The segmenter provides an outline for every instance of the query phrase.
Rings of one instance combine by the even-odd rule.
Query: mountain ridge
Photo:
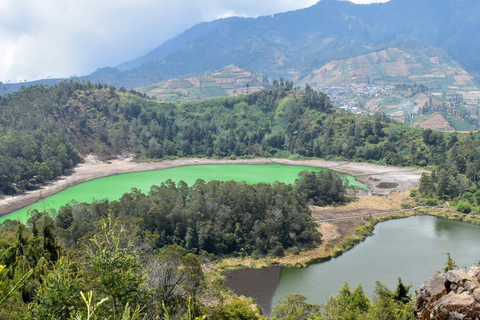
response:
[[[400,39],[414,39],[443,49],[472,73],[478,74],[480,70],[480,60],[475,58],[475,52],[480,50],[470,47],[470,42],[480,41],[480,37],[473,30],[480,29],[475,8],[480,8],[477,2],[470,0],[442,1],[405,1],[393,0],[381,4],[359,5],[345,1],[323,0],[308,8],[256,18],[228,18],[194,26],[175,38],[175,46],[169,40],[138,60],[134,60],[129,62],[140,66],[134,70],[126,70],[125,80],[137,73],[149,78],[154,70],[157,78],[187,77],[232,64],[251,70],[264,72],[273,77],[276,71],[279,75],[288,76],[287,70],[292,68],[307,73],[330,60],[350,57],[370,52],[376,46]],[[141,64],[146,58],[148,62]],[[180,42],[185,44],[179,47]]]
[[[473,0],[436,1],[430,0],[411,1],[394,0],[384,3],[361,5],[346,1],[324,0],[308,8],[255,18],[231,17],[197,24],[138,58],[123,63],[114,68],[102,68],[80,79],[109,84],[129,89],[171,79],[195,76],[233,64],[248,70],[265,73],[271,78],[288,78],[303,77],[331,60],[345,59],[372,52],[395,41],[408,39],[423,43],[443,50],[477,78],[480,74],[480,44],[480,7],[480,2]]]

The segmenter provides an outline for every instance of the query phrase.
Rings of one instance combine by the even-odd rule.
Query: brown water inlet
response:
[[[253,298],[265,315],[270,316],[274,296],[279,283],[281,267],[278,266],[259,269],[251,269],[253,268],[235,270],[227,272],[224,285],[231,289],[236,294],[240,296],[242,295]]]

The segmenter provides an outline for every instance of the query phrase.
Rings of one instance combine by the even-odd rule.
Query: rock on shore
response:
[[[414,309],[417,319],[426,320],[438,320],[442,319],[455,320],[480,319],[480,268],[471,268],[468,273],[463,270],[453,270],[449,271],[445,274],[438,274],[426,281],[420,288],[416,290],[417,299],[415,302]]]

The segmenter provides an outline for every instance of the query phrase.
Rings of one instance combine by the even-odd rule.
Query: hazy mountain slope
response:
[[[386,49],[346,59],[330,61],[325,65],[314,71],[300,82],[323,86],[336,85],[348,85],[354,83],[362,83],[367,84],[371,83],[384,84],[409,83],[413,84],[414,82],[432,86],[440,86],[450,84],[454,84],[459,85],[457,79],[465,78],[464,85],[468,85],[473,86],[472,79],[464,69],[440,50],[426,47],[422,50],[403,50],[397,47],[390,47]]]
[[[212,31],[223,26],[230,21],[242,18],[237,18],[233,18],[216,20],[209,23],[205,22],[198,24],[195,26],[190,28],[173,38],[166,41],[161,45],[145,55],[123,63],[117,66],[116,68],[122,71],[124,71],[138,68],[143,64],[162,59],[169,54],[177,50],[178,50],[189,42],[194,40],[200,36]]]
[[[346,59],[331,61],[315,71],[299,82],[300,86],[307,83],[322,91],[328,92],[336,106],[357,114],[363,113],[372,115],[377,112],[384,113],[398,121],[405,124],[438,130],[451,131],[455,130],[464,131],[478,129],[480,90],[472,76],[446,54],[443,50],[421,45],[413,41],[403,42],[396,41],[397,46]]]
[[[272,71],[291,68],[309,70],[312,65],[317,65],[338,57],[345,57],[369,51],[361,45],[368,40],[368,35],[359,28],[359,21],[354,19],[344,24],[343,8],[356,7],[352,4],[347,2],[340,3],[327,1],[307,10],[302,10],[253,19],[225,19],[223,25],[203,34],[183,47],[156,61],[142,65],[138,70],[127,72],[128,76],[133,73],[150,74],[153,69],[159,77],[166,78],[198,74],[206,71],[218,69],[232,63],[248,69]],[[162,50],[168,50],[165,46],[161,46]]]
[[[167,42],[148,55],[150,62],[133,71],[126,72],[125,79],[134,74],[150,75],[153,71],[158,78],[171,78],[201,73],[233,63],[245,68],[273,73],[286,73],[288,69],[295,69],[307,73],[331,60],[347,58],[369,52],[380,44],[403,38],[417,39],[430,45],[442,48],[471,72],[478,73],[480,69],[479,47],[470,45],[479,41],[480,19],[480,2],[473,0],[434,1],[430,0],[393,0],[384,4],[356,5],[346,1],[324,0],[310,8],[253,19],[223,19],[221,24],[217,21],[211,23],[211,28],[207,30],[206,25],[192,27],[185,35],[174,38],[177,44],[181,41],[187,44],[177,50]],[[147,58],[143,57],[134,62],[138,64]],[[196,38],[191,36],[194,32],[200,35]],[[156,56],[153,52],[160,52]]]
[[[471,72],[478,73],[480,69],[479,46],[474,46],[480,42],[480,2],[473,0],[393,0],[380,6],[378,12],[373,20],[372,26],[380,41],[394,38],[414,38],[436,47],[440,47]]]

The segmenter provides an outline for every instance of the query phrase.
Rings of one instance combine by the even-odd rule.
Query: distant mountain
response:
[[[66,81],[68,79],[63,79],[57,78],[59,79],[46,79],[34,81],[26,82],[10,83],[6,83],[0,82],[0,86],[1,92],[4,95],[8,93],[16,92],[25,86],[26,87],[38,85],[53,86],[54,86],[62,82],[62,81]]]
[[[133,88],[171,79],[187,78],[211,72],[231,64],[250,70],[267,74],[271,78],[277,78],[281,76],[295,80],[303,78],[332,60],[346,59],[389,48],[395,41],[408,39],[444,50],[450,56],[475,77],[480,76],[480,0],[393,0],[380,4],[358,5],[347,1],[333,0],[323,0],[308,8],[256,18],[226,18],[196,25],[137,59],[126,62],[115,68],[103,68],[83,78],[96,82],[103,82],[120,87]]]
[[[361,84],[397,84],[401,83],[422,84],[432,87],[441,87],[447,84],[458,84],[474,86],[472,77],[459,65],[440,50],[426,47],[421,50],[403,50],[397,47],[391,47],[383,50],[341,60],[332,60],[306,77],[300,82],[324,86],[347,85],[354,83]]]
[[[159,100],[168,101],[190,101],[207,99],[215,97],[233,96],[239,94],[243,94],[252,93],[261,90],[268,79],[264,76],[260,74],[256,75],[252,73],[233,65],[230,65],[214,72],[205,75],[184,79],[180,79],[164,81],[150,85],[136,88],[137,91],[144,93]]]
[[[209,23],[205,22],[198,24],[182,33],[167,41],[165,43],[143,56],[130,61],[125,62],[117,66],[116,68],[121,71],[125,71],[138,68],[143,64],[163,59],[169,54],[174,52],[184,46],[189,42],[194,40],[200,36],[216,29],[224,27],[229,22],[236,19],[243,19],[241,18],[231,18],[229,19],[221,19],[213,21]]]
[[[302,77],[330,61],[349,58],[378,50],[399,39],[413,39],[444,50],[470,72],[476,75],[480,74],[480,1],[473,0],[394,0],[381,4],[357,5],[346,1],[324,0],[309,8],[290,12],[256,18],[230,18],[197,25],[163,44],[146,55],[119,66],[120,74],[116,75],[116,83],[131,86],[139,86],[167,79],[188,77],[218,69],[226,65],[233,64],[249,70],[264,72],[272,77],[281,76]],[[100,70],[88,77],[97,81],[104,79],[111,81],[111,70]]]

